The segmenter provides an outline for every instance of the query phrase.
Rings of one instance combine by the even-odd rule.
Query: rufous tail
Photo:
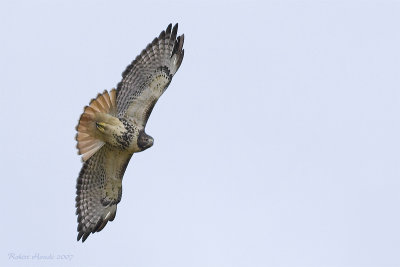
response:
[[[78,153],[80,155],[82,155],[82,160],[86,161],[101,148],[105,143],[100,137],[100,134],[98,130],[99,124],[98,120],[96,120],[102,113],[109,114],[115,117],[117,112],[116,101],[116,90],[112,89],[109,93],[105,90],[102,94],[98,94],[96,98],[91,100],[89,106],[85,106],[84,111],[80,117],[78,124],[76,128],[77,132],[76,136]]]

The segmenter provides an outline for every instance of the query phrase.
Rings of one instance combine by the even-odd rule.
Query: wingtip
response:
[[[178,28],[178,23],[176,23],[173,28],[172,30],[171,37],[173,39],[175,39],[177,34]]]
[[[185,37],[183,33],[182,35],[181,35],[177,38],[179,38],[179,49],[181,50],[183,48],[184,42],[184,37]]]
[[[164,32],[163,30],[159,35],[158,39],[164,39],[166,34],[165,30]]]
[[[83,235],[83,232],[79,232],[77,236],[77,241],[79,242]]]
[[[169,35],[171,32],[172,27],[172,23],[171,23],[167,26],[166,33],[167,34]]]
[[[90,235],[90,231],[89,233],[84,233],[82,239],[82,243],[85,242],[85,241],[88,237]]]

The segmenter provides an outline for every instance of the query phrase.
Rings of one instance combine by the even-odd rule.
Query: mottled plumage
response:
[[[154,106],[159,98],[168,87],[174,75],[180,66],[184,55],[183,44],[185,35],[177,36],[178,25],[170,25],[146,47],[126,69],[122,75],[122,80],[117,87],[109,92],[105,91],[90,102],[89,106],[86,106],[80,118],[77,128],[78,153],[82,155],[83,165],[77,181],[76,213],[78,217],[78,241],[82,238],[83,243],[91,233],[102,230],[108,222],[114,220],[118,204],[121,200],[122,192],[122,178],[133,153],[143,151],[153,145],[153,138],[145,133],[145,127]]]

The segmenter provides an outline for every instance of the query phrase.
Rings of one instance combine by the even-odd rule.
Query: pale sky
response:
[[[400,15],[400,1],[211,1],[192,3],[184,1],[0,1],[0,102],[3,113],[1,121],[1,165],[3,185],[0,189],[3,201],[0,250],[0,266],[132,266],[155,267],[360,266],[400,266]],[[156,139],[153,147],[133,157],[124,176],[122,201],[118,206],[116,218],[101,231],[90,236],[85,243],[76,242],[75,185],[82,164],[75,148],[75,126],[84,106],[98,93],[116,86],[124,69],[168,24],[177,22],[185,38],[185,57],[169,88],[154,108],[145,131]]]

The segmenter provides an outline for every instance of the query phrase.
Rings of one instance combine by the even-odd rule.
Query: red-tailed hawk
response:
[[[77,180],[76,213],[78,217],[78,241],[82,238],[83,243],[90,234],[103,230],[108,221],[114,220],[117,209],[117,204],[121,201],[122,189],[122,178],[133,153],[144,151],[153,145],[153,138],[145,133],[145,127],[148,119],[157,101],[167,88],[180,66],[184,56],[183,46],[184,42],[184,34],[177,37],[178,23],[173,28],[171,23],[165,30],[146,47],[126,69],[122,74],[122,81],[118,84],[117,89],[113,89],[109,92],[105,91],[90,102],[89,106],[85,107],[78,124],[76,138],[77,142],[78,154],[82,155],[83,165]]]

